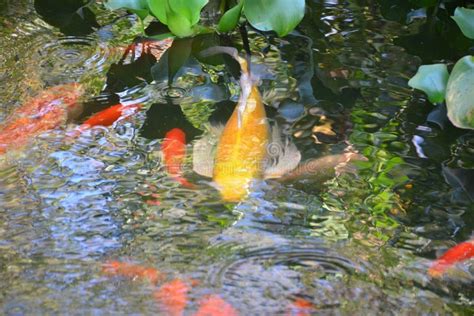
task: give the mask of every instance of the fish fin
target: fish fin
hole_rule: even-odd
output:
[[[271,128],[271,142],[267,146],[267,162],[264,174],[264,179],[278,178],[296,168],[301,160],[301,154],[294,143],[289,138],[285,136],[282,141],[281,129],[276,125]]]
[[[224,130],[225,126],[225,125],[220,123],[216,123],[214,124],[209,124],[208,129],[208,133],[212,135],[211,136],[216,138],[216,144],[217,142]]]
[[[233,58],[239,63],[241,68],[242,74],[249,74],[249,66],[247,61],[248,60],[239,56],[238,51],[237,49],[233,47],[223,46],[217,46],[209,48],[208,48],[200,52],[200,56],[205,57],[203,58],[218,54],[225,54],[229,55]]]
[[[193,146],[193,170],[200,175],[207,177],[212,178],[213,174],[215,152],[217,144],[224,129],[224,125],[219,124],[217,125],[210,125],[208,128],[208,132],[203,135],[199,140],[197,140]]]
[[[254,76],[250,74],[250,68],[248,60],[239,56],[237,49],[233,47],[221,46],[216,46],[204,50],[199,53],[203,57],[207,57],[218,54],[227,54],[234,58],[239,64],[241,69],[241,73],[240,84],[242,90],[237,107],[238,108],[237,117],[237,122],[239,129],[242,125],[242,118],[247,104],[247,100],[251,92],[252,86],[256,84],[258,80]]]
[[[218,54],[227,54],[234,58],[234,59],[238,59],[239,58],[238,51],[235,47],[223,46],[215,46],[202,50],[199,54],[203,57],[209,57]]]

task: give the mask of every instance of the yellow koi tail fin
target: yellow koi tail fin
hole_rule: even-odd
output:
[[[248,76],[249,70],[248,64],[247,60],[238,55],[238,51],[237,49],[233,47],[223,46],[216,46],[204,50],[199,54],[203,57],[207,57],[212,56],[218,54],[225,54],[229,55],[235,59],[240,65],[242,73],[243,74],[247,74]]]

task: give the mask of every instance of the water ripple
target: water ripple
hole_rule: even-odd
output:
[[[88,75],[103,72],[108,60],[111,59],[112,51],[108,49],[106,45],[97,41],[91,37],[76,37],[71,36],[59,38],[43,45],[35,51],[38,54],[39,64],[43,75],[48,81],[60,79],[65,80],[79,80],[81,76],[87,73]]]

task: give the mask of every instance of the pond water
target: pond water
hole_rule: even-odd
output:
[[[412,91],[406,83],[421,64],[440,61],[432,42],[424,42],[421,48],[413,49],[425,31],[423,18],[406,25],[387,15],[382,1],[307,1],[308,11],[297,31],[281,40],[249,30],[253,70],[260,78],[268,115],[297,146],[304,160],[355,152],[365,157],[348,172],[339,169],[336,176],[322,169],[316,176],[290,182],[270,180],[253,185],[249,197],[237,203],[224,202],[208,179],[191,171],[192,147],[212,122],[226,122],[240,93],[235,63],[206,64],[191,55],[180,70],[172,69],[181,52],[211,42],[243,48],[240,33],[225,37],[209,36],[173,43],[175,49],[162,54],[171,42],[158,42],[150,51],[138,44],[132,52],[126,50],[141,31],[134,17],[123,12],[108,12],[99,1],[77,15],[71,1],[52,11],[47,1],[4,1],[0,3],[0,118],[2,122],[31,97],[52,86],[80,81],[84,89],[84,110],[81,117],[39,135],[21,148],[3,155],[0,170],[0,312],[7,315],[46,314],[166,314],[151,294],[163,283],[176,279],[193,280],[184,314],[194,314],[202,298],[214,293],[232,305],[242,315],[291,314],[290,304],[299,298],[312,303],[314,314],[471,314],[474,310],[473,261],[458,266],[449,276],[439,279],[426,274],[431,262],[449,247],[469,239],[474,228],[472,192],[460,174],[472,175],[474,134],[453,128],[434,111],[422,94]],[[182,186],[170,177],[161,157],[161,143],[167,131],[177,127],[186,132],[188,155],[185,176],[194,186]],[[74,137],[66,136],[90,115],[118,102],[143,105],[139,112],[108,127],[91,128]],[[156,268],[166,276],[159,284],[104,273],[103,264],[112,260]],[[458,52],[443,55],[456,60]]]

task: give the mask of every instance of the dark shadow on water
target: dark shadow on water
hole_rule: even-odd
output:
[[[83,0],[63,0],[59,1],[51,0],[35,0],[34,7],[38,14],[42,17],[44,21],[53,26],[59,28],[62,33],[69,36],[82,36],[92,33],[94,29],[100,27],[96,20],[95,14],[86,6],[91,1]]]

